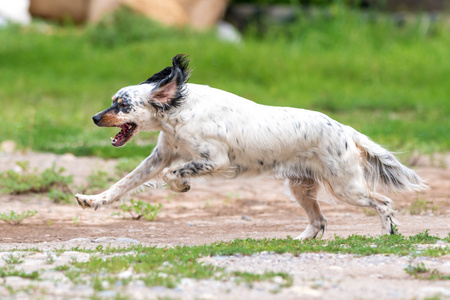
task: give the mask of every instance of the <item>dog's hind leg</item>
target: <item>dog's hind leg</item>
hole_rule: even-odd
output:
[[[327,222],[324,216],[321,211],[319,204],[316,198],[319,187],[317,183],[310,179],[306,179],[301,181],[300,183],[294,180],[289,180],[289,187],[291,192],[293,196],[305,211],[309,219],[309,223],[307,227],[303,233],[295,239],[310,239],[315,238],[322,230],[322,237],[325,232],[327,223]]]
[[[378,214],[381,222],[381,234],[395,234],[394,225],[398,224],[394,217],[393,202],[390,198],[375,192],[370,191],[364,186],[365,185],[357,180],[355,181],[346,182],[343,186],[331,183],[331,187],[340,200],[356,206],[373,208]]]
[[[377,212],[379,216],[381,222],[382,234],[395,234],[396,232],[394,225],[398,225],[398,221],[394,218],[394,211],[392,207],[394,203],[391,199],[381,194],[374,192],[369,192],[369,197],[375,201],[375,206],[374,208]]]

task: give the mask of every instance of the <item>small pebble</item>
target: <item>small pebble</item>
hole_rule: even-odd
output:
[[[88,238],[75,238],[68,241],[69,242],[77,242],[75,243],[84,242],[89,242],[92,240]]]
[[[102,291],[99,291],[97,295],[101,298],[115,298],[117,294],[117,292],[112,290],[106,290]]]
[[[251,221],[251,218],[245,215],[243,215],[241,219],[247,221]]]
[[[122,272],[117,275],[119,279],[127,279],[131,277],[132,277],[133,273],[132,270],[128,270],[123,272]]]
[[[91,242],[98,243],[114,242],[117,239],[113,237],[101,237],[99,238],[98,238],[91,240]]]
[[[120,242],[135,243],[140,243],[139,241],[131,238],[121,237],[119,238],[118,239],[117,237],[116,242]]]

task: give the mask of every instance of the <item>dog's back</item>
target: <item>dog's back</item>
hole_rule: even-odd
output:
[[[343,125],[321,113],[297,108],[264,106],[227,92],[201,85],[188,84],[188,96],[184,105],[180,110],[180,116],[187,112],[190,120],[178,132],[184,136],[194,136],[209,142],[214,141],[221,144],[227,151],[231,169],[235,170],[238,175],[251,175],[267,172],[277,176],[287,178],[300,176],[315,179],[326,178],[336,176],[343,176],[343,172],[352,164],[359,164],[360,152],[354,141],[354,137],[357,133],[353,128]]]

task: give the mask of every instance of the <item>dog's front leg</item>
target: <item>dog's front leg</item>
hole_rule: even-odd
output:
[[[162,173],[162,178],[166,184],[170,187],[171,190],[178,192],[186,192],[190,190],[190,184],[189,177],[196,177],[212,173],[217,169],[218,165],[211,162],[207,160],[202,160],[200,161],[192,161],[176,166],[169,168],[164,169]]]
[[[164,168],[170,164],[171,158],[168,153],[164,153],[157,148],[155,148],[152,154],[148,157],[134,170],[103,193],[96,195],[88,195],[76,194],[75,196],[78,203],[83,209],[87,207],[96,209],[102,205],[106,205],[118,200],[130,191],[148,181],[158,175]]]

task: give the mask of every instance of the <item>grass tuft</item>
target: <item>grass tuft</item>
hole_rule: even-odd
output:
[[[59,190],[68,192],[70,191],[69,186],[73,181],[73,175],[66,176],[61,174],[66,170],[63,168],[56,170],[54,166],[45,170],[41,173],[34,171],[30,171],[29,168],[28,162],[19,162],[18,165],[22,168],[23,172],[17,172],[13,170],[9,170],[0,174],[0,193],[9,194],[39,193],[48,192],[57,187]]]
[[[20,277],[28,279],[37,280],[39,277],[39,273],[38,271],[34,271],[29,273],[25,272],[26,271],[11,269],[7,268],[4,268],[0,269],[0,277],[3,278],[7,277],[14,276]]]
[[[420,264],[412,265],[410,264],[405,270],[407,273],[413,276],[417,279],[426,280],[450,280],[450,275],[446,275],[435,269],[431,270],[425,267],[424,263],[418,263]]]
[[[131,216],[133,220],[138,220],[142,218],[147,221],[153,221],[156,217],[162,207],[162,204],[153,205],[153,204],[145,202],[141,200],[136,201],[132,198],[129,205],[125,203],[120,206],[124,214],[128,212]]]
[[[29,210],[26,212],[20,213],[16,213],[16,212],[11,210],[9,213],[0,213],[0,220],[5,222],[11,225],[18,225],[24,220],[32,217],[38,213],[36,210]]]

